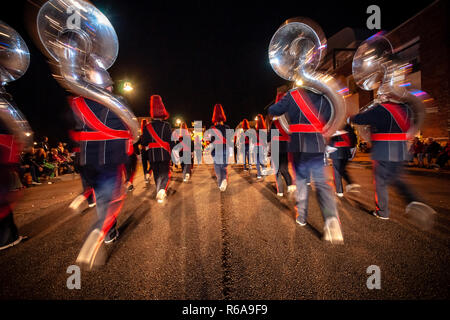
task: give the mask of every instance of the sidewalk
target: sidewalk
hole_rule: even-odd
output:
[[[439,170],[431,169],[424,168],[412,167],[405,165],[405,171],[409,174],[420,176],[430,176],[438,178],[443,178],[450,179],[450,171],[448,168]],[[363,167],[368,169],[372,169],[372,161],[370,157],[370,153],[362,153],[358,152],[353,160],[348,164],[351,166]]]

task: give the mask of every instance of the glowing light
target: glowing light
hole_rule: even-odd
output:
[[[296,86],[301,87],[303,85],[303,81],[300,79],[295,82]]]
[[[181,125],[181,121],[182,123],[181,119],[177,118],[179,119],[176,119],[176,123],[177,125]]]
[[[129,92],[133,91],[135,89],[131,86],[133,85],[129,82],[125,82],[123,88],[124,91]]]
[[[25,134],[28,138],[29,136],[30,138],[31,134],[30,132],[26,132]]]

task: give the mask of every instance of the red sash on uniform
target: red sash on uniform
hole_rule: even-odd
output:
[[[339,136],[345,141],[339,141],[334,144],[335,147],[351,147],[351,141],[349,135],[346,133]]]
[[[108,127],[100,121],[87,105],[83,97],[78,97],[73,99],[71,106],[75,113],[82,119],[83,119],[90,128],[96,131],[70,131],[71,138],[75,141],[100,141],[120,139],[128,139],[127,152],[129,155],[133,153],[133,149],[132,136],[129,130],[118,130],[112,129]]]
[[[381,104],[392,116],[401,130],[401,133],[375,133],[371,135],[371,141],[407,141],[408,139],[406,132],[409,130],[410,124],[406,114],[400,109],[399,105],[393,104]]]
[[[216,136],[214,140],[214,144],[225,144],[227,143],[225,138],[224,138],[222,134],[217,128],[213,127],[212,129],[216,134]]]
[[[171,153],[170,149],[170,145],[169,143],[162,140],[157,134],[151,124],[150,122],[146,127],[149,133],[156,142],[153,142],[148,144],[148,148],[152,149],[157,148],[162,148],[168,152],[169,154]]]
[[[289,141],[290,137],[289,136],[285,131],[281,125],[278,120],[274,120],[274,123],[276,127],[279,131],[281,135],[279,136],[274,136],[273,139],[277,141]]]
[[[297,90],[295,90],[290,92],[292,97],[300,110],[310,123],[311,124],[290,124],[290,132],[301,133],[321,133],[323,129],[324,125],[316,114],[317,112],[312,104],[308,104],[305,97]]]

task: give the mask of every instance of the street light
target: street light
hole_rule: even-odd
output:
[[[176,123],[179,127],[181,124],[181,119],[177,118],[179,119],[176,119]]]
[[[133,88],[131,83],[129,82],[125,82],[123,88],[123,89],[125,92],[129,92],[133,91],[134,88]]]
[[[297,87],[301,87],[303,85],[303,81],[300,79],[295,82],[295,83]]]

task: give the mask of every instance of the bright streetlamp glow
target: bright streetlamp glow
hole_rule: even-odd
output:
[[[124,91],[129,92],[133,91],[134,88],[133,88],[131,83],[129,82],[125,82],[123,88]]]

